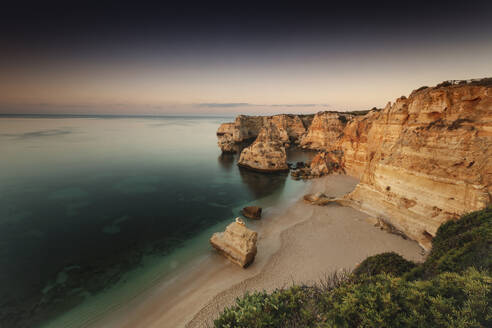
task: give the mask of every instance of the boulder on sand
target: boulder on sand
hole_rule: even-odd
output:
[[[257,252],[256,242],[257,244],[257,232],[248,229],[240,219],[236,219],[236,222],[229,224],[223,232],[214,233],[210,239],[211,245],[221,254],[227,258],[232,262],[244,268],[253,262],[253,261]]]
[[[309,204],[322,206],[334,203],[338,202],[336,201],[338,200],[334,197],[330,197],[320,192],[313,194],[308,194],[303,197],[304,201]]]
[[[250,219],[260,219],[261,217],[262,209],[261,207],[253,206],[247,206],[249,207],[244,207],[241,212],[246,217]]]

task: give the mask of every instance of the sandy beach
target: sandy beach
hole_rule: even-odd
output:
[[[268,290],[289,286],[293,283],[308,283],[316,282],[336,270],[351,269],[368,256],[387,251],[394,251],[411,260],[421,261],[423,257],[421,248],[414,242],[386,232],[375,227],[367,221],[368,215],[354,209],[334,204],[323,207],[305,204],[299,194],[299,200],[287,208],[281,206],[265,210],[264,216],[261,221],[255,222],[248,221],[246,225],[259,232],[258,253],[254,263],[245,270],[229,262],[211,250],[209,255],[194,262],[184,271],[137,297],[90,327],[206,327],[212,325],[213,320],[224,307],[233,304],[236,298],[247,291]],[[356,179],[341,175],[334,175],[310,181],[309,192],[321,191],[330,196],[340,196],[352,190],[357,183]]]

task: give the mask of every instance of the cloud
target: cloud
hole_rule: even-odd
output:
[[[328,106],[325,104],[273,104],[268,106],[277,107],[311,107]]]
[[[216,108],[223,108],[234,107],[238,107],[255,106],[254,104],[246,103],[201,103],[197,104],[199,107]]]
[[[216,108],[223,108],[246,107],[285,107],[289,108],[304,107],[325,107],[330,105],[324,104],[264,104],[242,103],[200,103],[196,105],[199,107]]]
[[[1,134],[1,136],[13,137],[19,139],[25,139],[41,137],[57,136],[62,135],[66,135],[72,133],[72,131],[64,129],[53,129],[49,130],[41,130],[23,133],[15,134]]]

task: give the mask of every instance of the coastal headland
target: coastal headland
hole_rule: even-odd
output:
[[[380,109],[352,113],[328,111],[310,115],[238,116],[234,123],[224,123],[217,129],[218,145],[224,153],[240,153],[238,165],[244,168],[271,173],[289,170],[293,165],[284,156],[286,148],[294,146],[319,152],[310,163],[296,164],[296,169],[304,171],[298,177],[309,180],[305,189],[294,202],[287,206],[281,204],[265,209],[262,220],[247,221],[247,226],[258,233],[258,252],[253,263],[245,270],[212,251],[206,258],[191,264],[172,279],[157,286],[124,305],[94,327],[210,327],[221,311],[246,292],[270,291],[297,283],[316,283],[323,279],[324,275],[341,270],[351,270],[367,257],[382,252],[393,251],[414,262],[423,262],[439,226],[444,222],[457,218],[464,213],[484,208],[491,201],[492,183],[492,81],[488,79],[479,80],[446,82],[434,87],[422,87]],[[317,195],[330,200],[320,206],[304,201],[304,194]],[[245,141],[251,144],[244,148]]]
[[[256,138],[252,145],[242,150],[239,165],[265,171],[286,170],[285,156],[276,156],[292,145],[321,152],[311,163],[310,170],[318,176],[336,171],[358,178],[360,182],[353,191],[344,196],[346,204],[383,220],[419,243],[425,249],[429,251],[432,239],[441,223],[454,219],[467,212],[482,209],[491,201],[492,187],[492,78],[465,81],[446,81],[434,87],[421,87],[411,92],[408,98],[403,96],[387,104],[385,108],[359,112],[344,112],[326,111],[311,115],[238,116],[234,123],[226,123],[220,126],[217,134],[219,147],[225,152],[233,151],[238,143]]]

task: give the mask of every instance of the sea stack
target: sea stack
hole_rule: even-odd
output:
[[[232,262],[244,268],[251,264],[253,262],[257,252],[257,248],[256,246],[258,233],[247,228],[241,220],[236,219],[236,222],[229,224],[223,232],[214,233],[210,239],[211,245],[221,254],[227,258]]]
[[[255,171],[266,172],[274,172],[289,171],[286,154],[285,147],[281,140],[289,139],[282,134],[286,134],[285,130],[278,129],[275,124],[268,122],[260,131],[258,136],[252,145],[244,149],[241,153],[239,160],[238,165]]]

